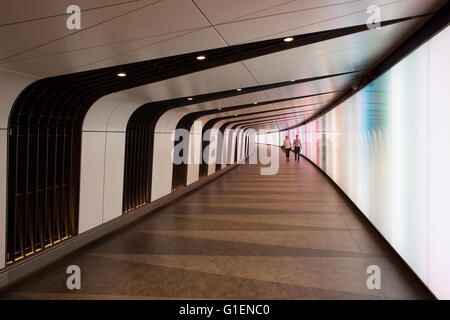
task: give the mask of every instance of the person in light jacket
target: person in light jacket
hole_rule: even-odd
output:
[[[286,154],[286,160],[289,160],[289,156],[292,146],[292,145],[290,141],[288,136],[286,136],[286,137],[283,144]]]
[[[302,147],[302,145],[298,135],[296,135],[296,137],[293,142],[295,158],[296,161],[299,161],[300,159],[300,154]]]

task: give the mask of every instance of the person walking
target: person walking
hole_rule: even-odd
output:
[[[290,141],[288,136],[286,136],[286,137],[283,144],[286,154],[286,158],[287,162],[289,160],[289,156],[292,146],[292,145]]]
[[[296,135],[296,137],[293,142],[295,158],[295,160],[299,162],[301,149],[302,149],[302,145],[298,135]]]

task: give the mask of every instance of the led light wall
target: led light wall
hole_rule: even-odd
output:
[[[300,136],[304,146],[302,153],[328,174],[353,201],[436,296],[442,299],[450,299],[450,198],[449,194],[450,174],[450,73],[450,30],[448,27],[413,52],[391,69],[348,100],[323,116],[300,128]]]

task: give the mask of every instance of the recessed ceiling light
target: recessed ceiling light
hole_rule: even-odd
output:
[[[291,80],[289,81],[294,82],[296,80]]]
[[[241,90],[243,89],[240,88],[236,89],[236,91],[243,91]]]
[[[204,60],[207,58],[203,55],[200,55],[196,57],[196,59],[202,61],[200,60]]]
[[[187,100],[192,101],[193,99],[194,98],[191,97],[187,98]]]
[[[235,117],[239,115],[235,114],[234,114]]]
[[[220,107],[218,107],[217,110],[222,110],[222,108]]]
[[[259,103],[258,102],[254,102],[255,105]]]
[[[285,42],[290,42],[294,40],[294,38],[292,37],[287,37],[282,40]]]
[[[122,72],[121,72],[116,75],[120,77],[125,77],[126,75],[126,73]]]

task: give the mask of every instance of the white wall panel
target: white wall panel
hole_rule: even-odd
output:
[[[189,142],[189,160],[187,172],[187,179],[186,186],[198,180],[199,178],[199,165],[203,160],[203,151],[201,151],[202,145],[202,133],[203,125],[207,123],[211,119],[215,117],[215,115],[209,115],[201,117],[195,121],[191,128],[191,132]]]
[[[81,165],[79,215],[79,234],[102,224],[103,204],[104,169],[106,132],[83,132],[82,137],[82,152]]]
[[[192,127],[190,132],[189,147],[189,160],[187,172],[187,177],[186,186],[198,180],[199,178],[199,165],[201,158],[202,136],[202,121],[195,121]]]
[[[83,122],[83,131],[125,131],[128,120],[134,111],[145,103],[144,101],[131,98],[118,94],[110,94],[99,99],[92,105],[87,113]]]
[[[450,96],[449,86],[450,78],[450,29],[448,28],[430,41],[429,46],[430,53],[429,60],[429,120],[429,147],[428,151],[429,159],[429,188],[428,192],[429,214],[429,273],[429,285],[432,291],[438,293],[438,297],[445,299],[450,299],[450,234],[449,230],[450,224],[449,195],[450,171],[450,127],[448,122],[450,118],[450,110],[449,106]]]
[[[123,187],[125,150],[126,127],[131,114],[145,102],[117,94],[112,94],[101,98],[94,103],[87,113],[83,123],[82,157],[80,192],[80,233],[119,216],[122,214]]]
[[[241,159],[242,143],[242,138],[243,132],[240,128],[237,133],[237,138],[238,136],[237,143],[237,157],[238,163]]]
[[[228,142],[229,136],[229,131],[225,130],[224,131],[222,153],[222,160],[221,169],[225,168],[227,164],[227,160],[228,156],[227,156],[229,141]]]
[[[155,132],[154,137],[153,165],[152,172],[152,177],[151,200],[152,201],[156,200],[170,193],[172,185],[173,165],[173,133],[163,132]]]
[[[224,146],[225,148],[224,153],[225,159],[223,165],[222,163],[222,168],[223,168],[228,164],[233,164],[234,162],[234,158],[235,138],[235,134],[236,134],[235,130],[230,129],[231,125],[224,130],[224,142],[225,140]]]
[[[225,167],[226,163],[226,148],[227,142],[225,136],[225,131],[224,129],[224,133],[220,133],[223,135],[222,140],[222,149],[221,156],[222,154],[222,159],[218,159],[216,157],[216,163],[220,160],[221,160],[221,169]],[[220,120],[222,121],[218,121],[213,127],[213,129],[219,131],[220,127],[225,123],[228,121],[226,120]],[[216,152],[218,152],[217,149]]]
[[[152,176],[151,201],[156,200],[170,193],[172,186],[173,164],[173,157],[174,135],[177,124],[182,117],[189,112],[186,110],[181,110],[184,108],[177,108],[168,111],[161,116],[155,127],[154,142]]]
[[[213,174],[215,171],[217,153],[217,149],[218,145],[217,146],[218,138],[218,130],[212,127],[211,131],[209,149],[209,158],[208,171],[208,175]]]
[[[155,127],[155,132],[153,158],[152,183],[152,191],[151,200],[153,201],[166,195],[171,192],[173,168],[173,149],[174,143],[173,139],[175,130],[178,123],[182,117],[193,111],[188,108],[177,108],[168,111],[161,116]],[[189,151],[193,148],[198,138],[201,137],[202,125],[212,117],[210,115],[199,119],[197,123],[198,128],[195,129],[195,134],[191,136],[189,144]],[[198,180],[198,165],[188,165],[188,172],[187,185]],[[190,132],[192,133],[192,127]],[[194,145],[190,142],[194,142]]]
[[[107,132],[106,141],[105,169],[104,186],[103,215],[103,223],[122,215],[123,193],[124,174],[125,148],[126,132]]]
[[[237,146],[236,142],[237,142],[236,138],[237,134],[236,130],[230,131],[231,134],[229,135],[232,137],[231,140],[230,157],[229,162],[232,164],[236,163],[235,162],[235,154]]]
[[[441,299],[450,299],[450,254],[448,248],[450,241],[449,225],[450,225],[448,186],[450,179],[450,128],[448,124],[450,94],[447,86],[450,81],[450,64],[447,58],[450,54],[450,32],[447,28],[411,53],[388,71],[331,111],[300,128],[304,148],[302,153],[328,174],[351,199],[424,283]]]
[[[190,112],[184,108],[175,108],[164,113],[159,119],[155,127],[155,132],[161,133],[160,132],[172,133],[176,127],[180,119],[184,116]]]
[[[112,94],[103,97],[99,99],[91,106],[86,115],[83,121],[83,131],[105,131],[107,127],[109,119],[116,108],[118,108],[123,101],[123,99],[120,95],[116,94]]]
[[[128,98],[120,104],[117,108],[115,108],[109,119],[107,126],[107,131],[111,132],[112,131],[117,131],[126,132],[126,128],[129,120],[134,111],[144,104],[145,101]]]
[[[238,164],[241,159],[241,155],[242,139],[242,135],[243,131],[241,129],[237,129],[237,143],[236,148],[237,158]]]

